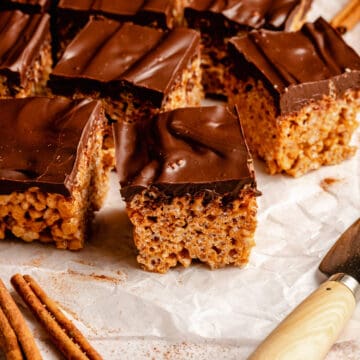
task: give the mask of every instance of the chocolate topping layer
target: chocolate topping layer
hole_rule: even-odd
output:
[[[255,179],[251,157],[243,136],[238,117],[229,107],[220,106],[185,108],[161,114],[150,122],[142,123],[129,123],[121,122],[114,124],[117,167],[120,183],[122,187],[121,192],[125,199],[129,200],[137,193],[150,186],[156,187],[164,194],[168,196],[179,196],[189,193],[193,194],[205,191],[214,191],[221,194],[237,195],[245,184],[250,184],[256,192]]]
[[[154,49],[137,61],[136,66],[132,66],[122,77],[125,81],[140,88],[147,89],[162,94],[166,94],[177,77],[188,65],[192,57],[196,54],[196,50],[199,44],[200,38],[199,34],[195,31],[184,28],[176,28],[163,37],[158,43]]]
[[[27,71],[39,55],[39,51],[45,40],[49,35],[49,14],[37,14],[33,15],[25,14],[19,11],[7,11],[5,12],[0,12],[0,74],[6,75],[11,83],[18,85],[25,83],[27,79]]]
[[[256,29],[263,28],[282,30],[287,30],[291,27],[291,22],[299,11],[305,11],[310,7],[311,0],[244,0],[240,1],[236,0],[190,0],[189,4],[185,9],[185,18],[192,23],[196,17],[203,13],[212,18],[215,16],[220,17],[243,27]],[[214,29],[215,34],[219,29]]]
[[[165,29],[172,27],[173,8],[176,1],[172,0],[148,0],[143,2],[142,8],[138,12],[135,21],[140,24],[152,24],[155,22],[161,27]]]
[[[348,46],[337,32],[324,19],[320,18],[314,23],[306,23],[300,31],[288,33],[263,30],[253,31],[243,37],[235,37],[230,40],[230,51],[235,60],[237,69],[241,69],[240,77],[245,77],[249,74],[264,81],[275,96],[278,102],[280,113],[284,114],[299,110],[311,100],[318,100],[327,95],[341,95],[349,88],[360,88],[360,58],[353,49]]]
[[[158,30],[129,23],[122,24],[112,20],[93,18],[71,43],[58,63],[50,77],[50,86],[57,92],[61,92],[67,87],[81,86],[82,81],[89,80],[105,91],[109,88],[113,89],[115,85],[135,87],[140,91],[145,91],[157,102],[161,103],[162,99],[177,77],[188,64],[192,56],[196,53],[200,38],[197,32],[183,28],[178,28],[166,33]]]
[[[51,0],[1,0],[0,5],[0,9],[12,10],[17,9],[25,12],[32,13],[39,13],[47,11],[50,8],[51,4]]]
[[[167,0],[113,0],[109,1],[95,0],[60,0],[57,6],[60,12],[75,13],[98,14],[113,18],[117,20],[126,21],[133,21],[142,24],[148,24],[156,21],[161,27],[166,28],[168,25],[170,20],[172,7],[171,5],[171,1]]]
[[[1,115],[0,122],[2,139],[0,143],[0,194],[8,194],[15,191],[21,192],[31,187],[37,187],[46,192],[60,193],[66,196],[70,195],[77,169],[77,160],[83,148],[87,143],[90,130],[93,124],[100,115],[102,108],[100,102],[88,100],[80,100],[72,101],[65,98],[56,98],[34,97],[36,98],[12,99],[0,100],[0,111]]]
[[[69,46],[53,72],[54,77],[61,76],[67,78],[86,78],[106,83],[106,82],[119,80],[126,71],[153,48],[161,39],[163,35],[160,31],[128,23],[123,24],[113,20],[97,19],[92,19]]]

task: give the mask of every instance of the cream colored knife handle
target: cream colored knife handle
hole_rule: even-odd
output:
[[[351,316],[355,308],[356,302],[354,293],[358,290],[358,284],[354,278],[348,277],[355,281],[353,289],[339,278],[335,280],[330,279],[324,283],[298,306],[294,311],[283,320],[280,324],[264,341],[249,358],[249,360],[296,360],[310,359],[308,360],[324,359],[326,355]]]

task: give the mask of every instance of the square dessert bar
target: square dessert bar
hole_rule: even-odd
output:
[[[188,4],[185,8],[185,12],[184,16],[188,27],[199,30],[201,34],[202,57],[203,83],[205,94],[224,97],[226,95],[224,89],[224,72],[229,63],[227,52],[227,42],[229,38],[236,35],[245,34],[252,29],[267,28],[267,29],[292,31],[300,28],[304,21],[305,16],[311,4],[311,0],[256,0],[229,1],[213,0],[189,0]]]
[[[40,13],[45,12],[49,10],[52,4],[52,1],[55,2],[55,0],[1,0],[0,3],[0,10],[20,10],[24,12],[33,14],[34,13]]]
[[[107,114],[113,121],[145,121],[158,112],[186,106],[199,106],[203,95],[201,85],[199,35],[196,31],[184,28],[177,28],[166,33],[162,31],[129,23],[120,23],[113,20],[92,18],[85,27],[69,45],[50,76],[49,85],[54,93],[76,98],[81,97],[90,97],[103,100]],[[110,131],[105,148],[112,149]]]
[[[120,23],[114,20],[91,18],[85,27],[69,45],[50,76],[49,85],[54,93],[72,97],[90,97],[103,99],[109,116],[114,120],[136,121],[145,118],[160,110],[169,110],[190,105],[199,105],[202,98],[200,63],[199,35],[196,31],[184,28],[177,28],[167,33],[159,30],[130,23]]]
[[[0,145],[0,240],[15,237],[28,242],[36,240],[43,242],[54,242],[57,248],[76,250],[82,248],[90,228],[93,212],[99,209],[106,194],[108,179],[108,172],[103,164],[102,145],[103,132],[106,120],[101,102],[86,99],[73,101],[65,98],[56,98],[36,97],[23,99],[0,99],[0,120],[2,139]]]
[[[116,149],[117,169],[121,187],[121,193],[126,202],[127,212],[134,227],[133,234],[135,243],[139,253],[137,260],[146,270],[163,273],[180,263],[187,268],[194,258],[208,264],[212,268],[218,268],[229,264],[241,266],[247,263],[251,249],[255,243],[253,239],[256,226],[257,203],[255,198],[258,194],[251,157],[244,139],[238,116],[231,108],[223,106],[185,108],[162,113],[147,123],[114,123],[114,129]]]
[[[46,83],[48,79],[52,64],[50,25],[50,18],[48,14],[27,14],[17,11],[10,11],[0,12],[0,98],[16,97],[18,98],[35,95],[42,95],[45,91]]]
[[[129,21],[142,25],[150,26],[166,30],[173,28],[175,24],[179,24],[182,22],[183,10],[186,0],[123,0],[114,0],[108,1],[94,0],[60,0],[57,6],[56,32],[58,37],[59,47],[58,56],[61,56],[67,45],[86,24],[89,19],[90,15],[99,15],[122,22]]]
[[[319,18],[315,23],[305,24],[300,31],[291,33],[272,32],[264,30],[254,31],[243,37],[234,37],[229,44],[230,50],[234,65],[227,82],[228,96],[230,103],[238,105],[241,110],[242,123],[247,141],[254,155],[264,159],[270,174],[284,172],[293,176],[299,176],[320,166],[338,163],[354,154],[355,148],[348,144],[357,125],[356,116],[360,109],[360,57],[346,44],[338,33],[323,19]]]

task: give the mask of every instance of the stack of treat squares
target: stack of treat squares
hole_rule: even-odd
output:
[[[229,265],[242,266],[247,263],[253,246],[257,220],[257,188],[252,155],[263,159],[270,174],[283,173],[296,177],[325,165],[336,164],[354,155],[356,149],[350,143],[360,106],[360,58],[331,25],[321,18],[312,23],[305,23],[311,0],[241,1],[172,0],[128,1],[8,0],[0,4],[0,107],[3,138],[0,147],[0,239],[17,238],[27,241],[54,242],[57,248],[76,250],[82,248],[90,235],[92,219],[103,204],[107,191],[110,170],[117,172],[128,215],[132,223],[138,262],[146,270],[162,273],[179,264],[188,267],[195,258],[215,269]],[[220,98],[228,104],[201,106],[204,96]]]

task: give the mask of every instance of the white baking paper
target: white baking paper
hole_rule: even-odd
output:
[[[0,276],[10,288],[9,279],[16,272],[31,274],[81,330],[105,359],[234,359],[241,360],[246,358],[266,335],[305,297],[326,278],[317,271],[320,260],[342,232],[360,216],[360,152],[353,158],[337,166],[325,167],[297,179],[282,175],[270,176],[265,173],[262,162],[256,162],[258,185],[263,194],[259,199],[258,226],[256,237],[257,246],[253,250],[249,265],[244,269],[230,268],[213,271],[200,263],[186,269],[178,267],[163,275],[148,273],[138,267],[131,238],[131,230],[119,193],[116,176],[112,174],[110,191],[105,206],[96,216],[93,237],[82,251],[76,252],[56,250],[52,246],[34,243],[26,244],[19,241],[4,241],[0,243]],[[354,315],[328,356],[327,360],[360,359],[360,305]],[[45,359],[58,359],[60,355],[18,297],[14,294],[34,333]],[[315,19],[320,12],[327,19],[340,8],[344,1],[315,1],[310,18]],[[360,26],[345,37],[359,50]],[[360,130],[353,137],[353,144],[360,146]]]

